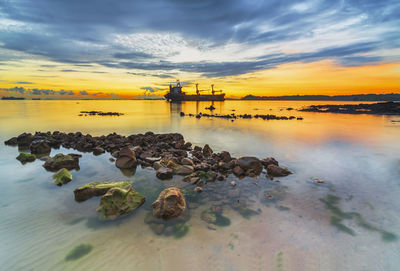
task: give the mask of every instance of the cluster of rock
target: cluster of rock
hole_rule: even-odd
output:
[[[312,105],[299,110],[305,112],[312,112],[335,113],[358,114],[367,114],[390,115],[400,115],[400,102],[380,102],[382,103],[365,104],[367,103],[357,104],[335,105]]]
[[[94,111],[80,111],[79,117],[80,116],[85,116],[89,115],[91,116],[95,115],[100,116],[119,116],[124,115],[123,113],[115,112],[110,112]]]
[[[139,165],[143,167],[153,167],[156,171],[156,176],[163,180],[170,179],[175,175],[185,176],[184,180],[198,186],[202,186],[206,183],[218,180],[223,180],[231,173],[240,178],[247,176],[255,178],[260,175],[265,167],[268,177],[282,177],[291,174],[289,170],[282,168],[274,158],[266,158],[262,160],[255,157],[243,157],[233,158],[227,150],[216,154],[207,143],[203,148],[195,145],[192,149],[192,144],[185,141],[182,135],[177,133],[163,134],[155,134],[151,132],[127,136],[119,135],[115,133],[104,136],[95,137],[88,134],[84,136],[81,132],[71,133],[62,133],[57,131],[52,133],[45,133],[37,132],[33,135],[29,133],[23,133],[4,142],[8,145],[17,145],[21,148],[29,148],[32,154],[42,155],[50,152],[51,148],[57,148],[61,146],[99,155],[107,151],[116,159],[115,164],[119,169],[131,169]],[[53,157],[47,158],[44,166],[47,170],[55,172],[63,168],[70,170],[79,168],[79,154],[58,154]]]
[[[210,114],[204,113],[194,114],[188,113],[190,114],[185,114],[184,112],[180,112],[180,116],[183,117],[187,116],[191,117],[195,117],[199,119],[203,117],[212,118],[216,118],[231,119],[232,121],[236,119],[250,119],[254,118],[257,119],[259,118],[265,120],[291,120],[295,119],[299,120],[303,120],[303,118],[301,117],[289,116],[290,117],[284,116],[279,116],[271,114],[265,114],[267,115],[259,114],[254,115],[248,114],[239,114],[237,115],[233,113],[229,114]]]

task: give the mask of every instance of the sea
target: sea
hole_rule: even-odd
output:
[[[348,104],[353,102],[301,101],[242,101],[170,103],[166,101],[136,100],[23,100],[19,101],[5,100],[0,102],[0,270],[23,270],[241,270],[338,270],[367,271],[400,270],[400,116],[358,115],[303,112],[297,110],[312,104]],[[81,153],[80,170],[72,170],[73,181],[58,188],[52,181],[53,173],[45,170],[41,160],[23,165],[15,159],[19,153],[18,147],[5,146],[4,141],[25,132],[33,133],[37,131],[80,132],[97,136],[113,133],[128,135],[148,132],[161,133],[181,133],[187,142],[203,147],[206,143],[216,152],[229,151],[232,156],[273,157],[294,173],[286,177],[269,179],[264,172],[257,178],[239,179],[232,175],[225,180],[206,184],[202,193],[194,193],[192,184],[182,181],[182,175],[163,181],[156,178],[154,169],[137,167],[136,172],[121,172],[110,159],[109,152],[98,156],[64,148],[52,149],[51,156],[60,153]],[[119,181],[130,180],[134,189],[146,197],[144,205],[126,216],[110,221],[102,220],[96,212],[100,199],[96,197],[78,204],[74,199],[74,189],[90,182]],[[152,223],[152,203],[161,191],[168,187],[177,187],[184,191],[188,217],[182,225],[170,221],[159,224]],[[211,113],[206,107],[215,106],[214,114],[273,114],[279,116],[296,116],[291,120],[236,119],[181,117],[180,112],[188,114]],[[217,207],[220,213],[220,222],[211,225],[202,219],[204,213]],[[79,116],[81,111],[123,112],[122,116]]]

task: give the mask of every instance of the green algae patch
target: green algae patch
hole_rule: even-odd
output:
[[[54,183],[58,186],[63,186],[61,185],[66,184],[71,181],[72,181],[72,174],[65,168],[63,168],[61,169],[53,175],[53,179]]]
[[[276,259],[277,263],[277,269],[278,271],[282,271],[284,270],[283,265],[283,252],[279,252]]]
[[[34,162],[36,160],[36,156],[34,154],[24,153],[20,153],[16,158],[17,160],[21,162],[21,164],[25,164],[29,162]]]
[[[172,226],[173,230],[173,234],[175,238],[175,239],[179,239],[184,237],[189,231],[189,226],[185,224],[176,224]]]
[[[93,248],[93,246],[89,244],[80,244],[68,252],[68,253],[65,258],[66,261],[72,261],[77,260],[85,256],[91,252]]]
[[[228,217],[224,216],[221,214],[217,214],[216,217],[216,222],[214,223],[216,226],[225,227],[230,225],[231,223],[230,219]]]
[[[370,223],[364,219],[360,213],[354,212],[345,212],[337,206],[340,202],[341,198],[334,195],[328,194],[325,198],[321,198],[320,201],[324,203],[327,209],[331,210],[332,214],[330,221],[331,225],[335,226],[338,230],[346,233],[350,235],[355,236],[356,234],[354,230],[344,225],[342,222],[344,219],[351,220],[355,221],[358,226],[367,230],[380,233],[381,237],[384,242],[390,242],[395,241],[398,239],[396,234],[387,231],[381,228]]]
[[[342,221],[342,219],[335,216],[331,216],[331,217],[330,221],[331,225],[335,226],[338,230],[346,233],[350,235],[354,236],[356,235],[353,229],[350,228],[341,223]]]

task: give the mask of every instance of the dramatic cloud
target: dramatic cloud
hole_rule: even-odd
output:
[[[264,1],[260,0],[223,0],[219,1],[205,0],[184,1],[180,0],[121,0],[111,4],[107,0],[67,1],[41,0],[0,0],[0,48],[16,54],[0,53],[0,61],[16,61],[25,59],[30,55],[76,67],[76,69],[60,69],[64,72],[80,71],[80,67],[90,68],[101,66],[109,68],[130,70],[133,75],[171,78],[182,71],[210,77],[220,77],[242,74],[259,70],[273,68],[281,64],[293,62],[310,62],[330,58],[345,66],[354,66],[377,62],[400,61],[398,50],[400,46],[400,2],[396,0],[367,0],[363,1],[347,0],[340,1],[314,0],[303,1],[285,0]],[[55,68],[57,65],[43,64],[42,68]]]

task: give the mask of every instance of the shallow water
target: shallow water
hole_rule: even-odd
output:
[[[188,102],[180,104],[170,104],[164,101],[0,101],[0,141],[24,132],[47,131],[81,132],[99,135],[115,132],[126,135],[151,131],[156,133],[175,132],[183,133],[185,140],[201,146],[207,143],[216,151],[228,150],[233,156],[252,155],[262,158],[272,156],[296,174],[268,181],[264,173],[257,179],[246,178],[241,180],[231,177],[226,181],[207,184],[203,193],[192,196],[193,186],[183,182],[179,176],[170,181],[158,181],[153,170],[138,168],[135,174],[127,177],[109,161],[109,153],[98,156],[84,153],[80,161],[80,171],[72,171],[73,181],[61,187],[54,186],[51,178],[52,173],[45,171],[40,160],[22,166],[15,158],[18,154],[17,147],[0,146],[0,170],[2,174],[0,185],[0,265],[3,270],[278,270],[400,270],[400,143],[400,124],[397,116],[349,115],[299,112],[285,110],[290,107],[297,109],[307,105],[333,102],[254,101],[229,101],[213,103],[218,114],[243,113],[303,116],[304,120],[276,120],[238,119],[233,122],[223,119],[180,117],[178,112],[193,113],[206,112],[210,102]],[[100,198],[94,198],[82,203],[74,202],[73,189],[92,181],[109,181],[113,180],[132,180],[134,189],[146,196],[145,204],[128,216],[114,221],[100,221],[95,213]],[[163,235],[157,235],[146,221],[151,211],[151,204],[161,190],[171,185],[184,189],[188,208],[188,219],[183,225],[170,222],[157,227],[165,229]],[[211,230],[201,218],[203,212],[212,206],[221,208],[223,220]],[[78,116],[81,110],[119,111],[126,114],[122,116]],[[78,152],[61,148],[51,154]],[[321,184],[314,184],[313,176],[326,180]],[[233,189],[229,183],[234,179],[238,185]]]

